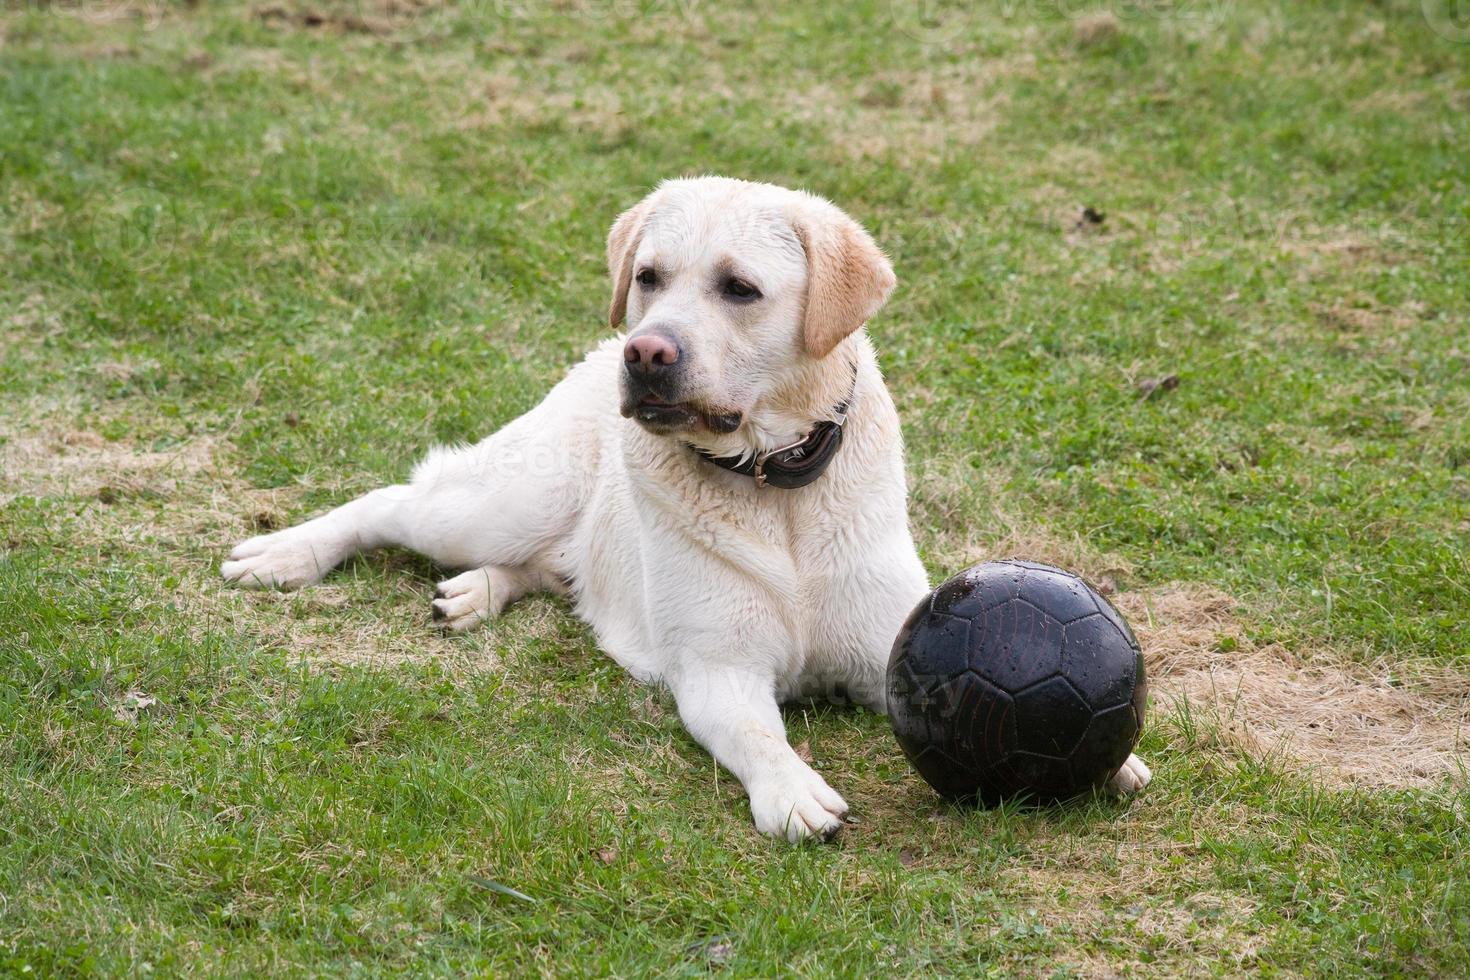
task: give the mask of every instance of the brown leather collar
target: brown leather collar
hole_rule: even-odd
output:
[[[801,440],[779,448],[745,458],[730,456],[717,456],[702,448],[691,446],[704,459],[726,470],[753,478],[757,488],[769,486],[785,489],[795,489],[807,486],[821,477],[841,446],[844,426],[853,394],[848,399],[834,408],[835,419],[818,422]],[[854,376],[854,394],[857,380]]]

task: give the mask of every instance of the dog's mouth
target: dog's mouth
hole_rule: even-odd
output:
[[[729,433],[738,429],[742,421],[742,413],[735,411],[705,409],[691,402],[667,402],[654,393],[645,393],[635,402],[623,402],[621,415],[631,418],[646,429],[659,434],[675,432],[707,431],[719,434]]]

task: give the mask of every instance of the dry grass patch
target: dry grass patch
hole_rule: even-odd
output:
[[[1366,296],[1360,295],[1345,298],[1330,304],[1324,303],[1312,304],[1311,309],[1320,323],[1337,333],[1345,335],[1365,335],[1377,338],[1395,339],[1398,334],[1413,327],[1427,312],[1427,307],[1422,302],[1410,301],[1395,307],[1387,307]]]
[[[235,541],[287,525],[301,493],[300,488],[258,489],[246,485],[229,458],[227,439],[213,436],[187,437],[168,450],[147,450],[124,440],[109,440],[89,429],[70,429],[52,417],[32,429],[0,424],[0,508],[23,496],[71,500],[80,504],[66,526],[69,543],[106,556],[125,552],[168,555],[175,563],[177,582],[171,586],[156,582],[198,630],[244,628],[264,644],[279,647],[317,664],[387,665],[434,660],[466,672],[495,666],[494,624],[470,637],[448,637],[432,627],[428,611],[433,582],[404,570],[387,589],[377,575],[336,574],[325,584],[296,593],[257,592],[228,588],[217,576],[217,564]],[[542,624],[519,622],[517,632],[535,636],[550,628],[551,610],[545,610]]]
[[[464,107],[464,113],[455,124],[458,129],[469,131],[500,128],[506,126],[537,127],[560,124],[579,132],[593,132],[606,139],[621,138],[630,132],[633,124],[625,113],[619,96],[608,87],[590,91],[582,86],[575,90],[553,91],[506,73],[498,73],[485,78],[477,96]]]
[[[1282,221],[1276,243],[1282,254],[1298,260],[1300,277],[1306,281],[1333,271],[1350,270],[1361,265],[1392,267],[1409,263],[1412,258],[1398,247],[1402,243],[1398,235],[1384,228],[1367,229],[1319,227],[1294,216]]]
[[[120,495],[139,493],[170,494],[178,492],[181,480],[196,479],[213,465],[214,439],[202,436],[165,451],[142,450],[124,441],[110,441],[93,430],[50,428],[16,433],[0,433],[8,436],[0,446],[0,506],[20,496],[63,496],[100,498],[107,504]]]
[[[1081,47],[1089,47],[1117,37],[1122,33],[1122,26],[1117,16],[1109,11],[1098,11],[1077,16],[1072,22],[1073,40]]]
[[[1275,931],[1254,920],[1256,908],[1244,895],[1221,891],[1209,881],[1202,855],[1194,845],[1155,839],[1145,841],[1099,840],[1094,836],[1058,835],[1042,847],[1033,848],[1010,865],[1003,875],[1003,887],[1037,912],[1040,921],[1050,928],[1063,928],[1085,938],[1113,931],[1135,935],[1148,944],[1151,959],[1126,962],[1126,975],[1171,976],[1204,974],[1191,966],[1206,959],[1238,971],[1248,969],[1262,949],[1270,944]],[[1088,951],[1071,963],[1084,977],[1118,977],[1124,964],[1114,950],[1106,956]],[[1180,859],[1200,866],[1199,883],[1190,883],[1191,873],[1180,866]],[[1194,889],[1182,897],[1172,897],[1193,885]]]
[[[401,34],[422,35],[433,30],[438,20],[446,15],[445,4],[431,0],[349,0],[345,2],[326,1],[318,3],[275,3],[258,6],[252,11],[255,17],[271,26],[363,34],[392,38]]]
[[[920,71],[890,71],[873,73],[856,94],[820,83],[807,87],[799,101],[792,104],[792,115],[825,128],[828,141],[843,155],[851,159],[880,158],[892,155],[937,159],[950,149],[981,145],[998,126],[1009,98],[1001,81],[1038,77],[1035,54],[1027,54],[947,65]]]
[[[1251,756],[1292,761],[1328,784],[1376,787],[1426,787],[1461,778],[1470,734],[1470,677],[1448,668],[1410,662],[1359,664],[1332,650],[1316,650],[1308,660],[1278,644],[1256,646],[1245,636],[1234,612],[1240,605],[1225,593],[1204,586],[1175,584],[1154,590],[1119,594],[1112,599],[1135,627],[1146,654],[1155,704],[1181,706],[1205,720],[1232,747]]]
[[[854,806],[858,822],[844,830],[838,846],[858,856],[888,851],[903,869],[899,874],[921,893],[932,879],[960,875],[1004,896],[1020,918],[1012,923],[990,919],[973,926],[994,933],[1011,928],[1044,930],[1065,941],[1060,954],[1075,973],[1084,976],[1191,976],[1196,964],[1206,960],[1244,971],[1277,936],[1274,927],[1261,921],[1249,896],[1221,889],[1209,852],[1194,839],[1180,840],[1169,835],[1175,801],[1149,792],[1118,805],[1111,813],[1080,822],[1068,816],[1076,810],[1042,808],[1008,816],[1000,810],[971,811],[944,803],[903,765],[897,778],[847,775],[872,747],[859,747],[846,740],[815,749],[824,773]],[[1199,811],[1195,821],[1208,822],[1208,834],[1223,838],[1275,833],[1261,814],[1243,806],[1222,806]],[[1003,842],[1003,854],[990,865],[976,865],[976,836]],[[854,877],[869,875],[870,864],[853,862],[848,869]]]

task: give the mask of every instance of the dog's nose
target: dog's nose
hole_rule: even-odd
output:
[[[645,333],[631,338],[625,343],[624,353],[626,365],[629,371],[641,374],[652,374],[677,362],[681,353],[679,348],[672,338],[656,333]]]

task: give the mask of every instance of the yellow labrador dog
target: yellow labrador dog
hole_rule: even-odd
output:
[[[602,343],[532,410],[474,447],[433,449],[407,484],[377,490],[302,525],[240,543],[220,569],[225,579],[250,587],[304,587],[360,550],[404,546],[464,572],[439,584],[432,615],[452,631],[472,628],[530,590],[569,590],[604,650],[638,678],[670,688],[687,729],[745,786],[758,830],[792,840],[833,834],[842,827],[848,804],[789,746],[778,706],[783,700],[841,694],[883,713],[885,661],[901,621],[929,587],[909,533],[900,425],[863,327],[896,285],[890,262],[861,227],[825,199],[765,184],[711,177],[666,182],[615,222],[606,246],[613,290],[609,324],[628,333]],[[1125,790],[1142,788],[1148,769],[1132,758],[1114,781]]]

